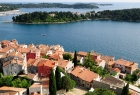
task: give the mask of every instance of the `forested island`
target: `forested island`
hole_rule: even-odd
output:
[[[139,23],[140,19],[140,9],[138,8],[133,8],[135,9],[130,9],[116,10],[110,11],[112,10],[107,10],[99,12],[98,11],[99,16],[98,14],[97,18],[102,19],[118,20],[127,21],[138,21]]]
[[[55,23],[70,22],[77,21],[86,19],[91,18],[93,17],[94,19],[94,12],[87,13],[83,13],[83,14],[76,12],[78,13],[66,12],[34,12],[32,13],[28,13],[13,17],[12,20],[13,18],[13,22],[24,23]]]
[[[83,13],[75,12],[77,13],[69,12],[36,12],[23,14],[18,16],[15,16],[11,19],[13,19],[13,22],[20,23],[57,23],[72,22],[86,20],[95,20],[99,19],[108,20],[114,20],[131,21],[140,21],[140,9],[125,9],[123,10],[112,10],[114,11],[107,10],[100,12],[95,13],[94,11]]]
[[[69,4],[55,3],[39,3],[35,4],[37,3],[33,3],[21,4],[23,3],[17,4],[5,3],[1,3],[3,4],[0,4],[1,8],[0,6],[0,11],[6,11],[13,10],[21,8],[72,8],[76,9],[89,8],[87,9],[99,8],[96,4],[92,4],[88,3],[90,4],[84,3],[79,3],[73,4]]]

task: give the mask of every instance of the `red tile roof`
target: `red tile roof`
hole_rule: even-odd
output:
[[[92,82],[94,79],[98,78],[99,75],[83,67],[80,67],[79,66],[75,67],[75,69],[70,73],[73,75],[76,77],[77,77],[83,80],[88,82]]]
[[[120,73],[121,71],[121,69],[119,68],[113,68],[109,71],[117,72]]]
[[[64,60],[60,59],[56,62],[58,62],[58,66],[63,67],[61,68],[65,68],[69,62],[68,60]]]
[[[48,56],[50,57],[48,58],[56,60],[60,59],[60,56],[56,54],[53,54]]]
[[[136,63],[135,62],[131,62],[123,59],[118,59],[118,61],[117,59],[115,63],[121,65],[128,67],[131,67],[133,69],[137,69],[138,68]]]
[[[114,61],[110,61],[109,63],[108,61],[108,65],[112,65],[111,66],[115,64],[115,62]]]
[[[1,49],[0,48],[0,53],[4,53],[8,52],[11,48],[10,47],[6,47]]]
[[[44,66],[42,65],[47,66],[53,68],[55,67],[55,62],[54,62],[51,60],[41,60],[38,65],[39,66]]]

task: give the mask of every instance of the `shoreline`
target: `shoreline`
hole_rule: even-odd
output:
[[[0,12],[0,16],[13,15],[17,15],[26,13],[27,12],[22,12],[19,10],[11,10],[7,11],[4,11]]]
[[[136,21],[130,20],[118,20],[106,18],[107,19],[103,18],[99,18],[97,19],[86,19],[74,21],[70,21],[60,22],[34,22],[32,23],[20,22],[7,21],[3,21],[3,23],[9,23],[22,24],[61,24],[75,22],[88,21],[95,21],[100,20],[104,20],[117,21],[131,22],[140,22],[140,20]]]

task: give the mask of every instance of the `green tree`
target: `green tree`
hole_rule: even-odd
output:
[[[88,92],[84,95],[116,95],[116,94],[109,90],[104,88],[95,88],[93,92]],[[125,94],[124,93],[124,95],[125,95]]]
[[[49,91],[50,95],[56,95],[56,82],[54,74],[53,69],[51,68],[49,80]]]
[[[64,53],[66,54],[63,54],[63,58],[66,60],[72,60],[72,55],[68,53]]]
[[[84,65],[86,68],[90,67],[91,68],[94,64],[95,66],[95,63],[92,59],[90,53],[88,53],[88,55],[85,60]]]
[[[121,95],[129,95],[129,81],[125,87],[124,85]]]
[[[61,89],[62,77],[61,79],[60,69],[58,65],[55,72],[56,85],[58,91],[59,90]]]
[[[77,66],[77,52],[75,50],[73,62],[74,63],[74,67]]]
[[[132,81],[137,81],[138,79],[138,74],[134,72],[132,75]]]
[[[66,92],[71,89],[71,84],[72,86],[71,79],[69,77],[65,76],[63,77],[62,78],[62,88],[66,90]]]

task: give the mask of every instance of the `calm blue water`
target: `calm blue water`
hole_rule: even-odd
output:
[[[118,58],[123,58],[128,60],[138,62],[140,65],[140,23],[132,22],[111,21],[107,20],[101,21],[86,21],[69,23],[61,24],[33,24],[35,25],[27,24],[29,25],[23,24],[3,23],[2,22],[2,21],[7,20],[11,20],[11,16],[1,16],[0,19],[0,40],[6,39],[10,40],[13,39],[17,39],[20,43],[31,44],[29,43],[40,44],[47,44],[49,45],[58,44],[62,45],[65,49],[65,51],[75,51],[73,50],[81,51],[79,50],[85,51],[89,51],[93,50],[102,54],[106,55],[115,56],[116,60]],[[55,9],[51,8],[47,9],[21,9],[21,11],[28,12],[30,12],[38,10],[46,11],[57,10],[61,10],[62,11],[62,9]],[[83,12],[88,9],[81,10],[80,8],[80,10],[76,10],[76,11]],[[110,7],[112,6],[105,6],[104,5],[105,9]],[[45,32],[46,36],[42,36],[41,34],[44,34]],[[69,10],[73,11],[75,9],[68,9]],[[63,10],[67,10],[67,9],[63,9]],[[114,8],[115,9],[113,5],[112,7]]]

